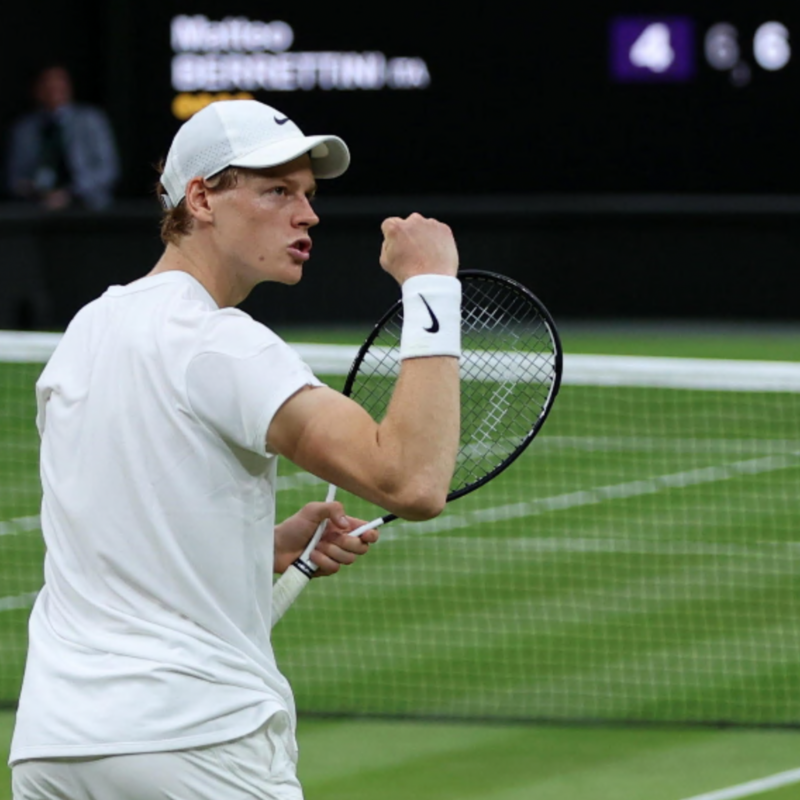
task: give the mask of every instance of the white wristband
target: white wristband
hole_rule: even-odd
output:
[[[402,284],[403,312],[403,323],[400,348],[400,359],[423,357],[442,356],[461,357],[461,282],[455,277],[431,274],[412,276]]]

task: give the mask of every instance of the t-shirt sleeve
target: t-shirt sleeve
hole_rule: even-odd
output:
[[[215,333],[216,343],[194,356],[187,367],[186,378],[187,397],[192,410],[205,425],[219,433],[225,441],[262,455],[266,455],[266,434],[274,415],[287,400],[305,386],[323,386],[296,352],[268,329],[252,320],[238,320],[234,319],[232,323],[220,325]]]

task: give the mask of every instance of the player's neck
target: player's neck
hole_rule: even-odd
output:
[[[248,296],[252,288],[240,285],[232,271],[218,260],[211,260],[205,257],[203,249],[192,245],[188,239],[184,239],[180,245],[168,244],[163,254],[150,273],[152,275],[170,271],[183,271],[193,276],[208,292],[220,308],[236,306]]]

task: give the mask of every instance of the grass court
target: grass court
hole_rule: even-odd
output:
[[[562,800],[568,798],[682,800],[800,767],[800,738],[793,730],[717,730],[701,724],[788,726],[800,723],[800,550],[795,543],[800,517],[800,395],[781,392],[734,392],[566,385],[544,430],[518,463],[498,480],[450,506],[438,520],[419,524],[392,523],[365,562],[333,579],[314,582],[276,630],[276,653],[295,687],[300,711],[301,775],[312,798],[406,797]],[[0,600],[0,699],[12,702],[18,692],[30,602],[42,579],[32,389],[39,365],[5,364],[0,366]],[[576,330],[563,332],[566,352],[800,361],[800,333],[793,331]],[[324,494],[325,486],[287,466],[280,474],[279,517]],[[364,332],[291,331],[287,340],[360,342]],[[758,794],[777,800],[800,796],[800,783]],[[354,498],[344,498],[348,512],[367,518],[378,513]],[[0,716],[0,748],[10,727],[11,711]]]

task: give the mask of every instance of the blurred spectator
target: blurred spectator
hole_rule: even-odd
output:
[[[14,197],[38,202],[47,209],[61,209],[77,203],[93,208],[103,208],[111,203],[113,186],[119,175],[119,161],[111,127],[105,113],[97,108],[73,103],[73,88],[70,74],[62,65],[51,65],[39,72],[33,84],[33,94],[39,109],[18,119],[12,129],[7,161],[8,188]]]

